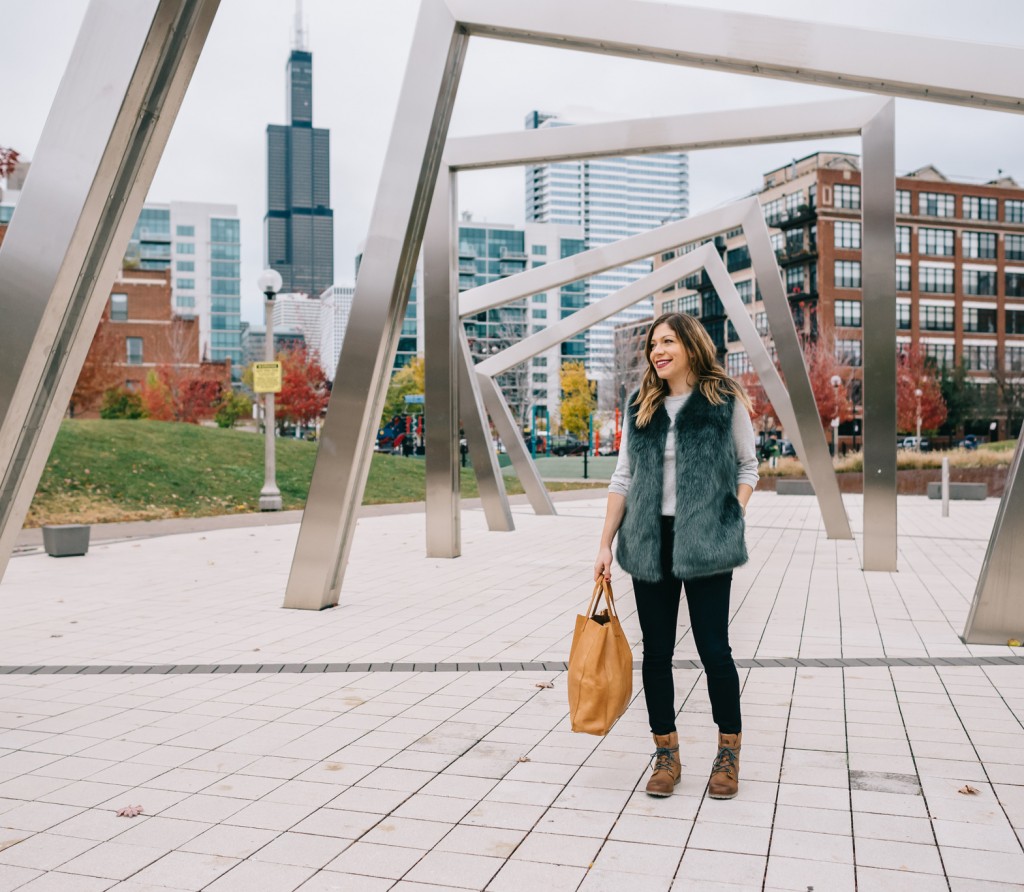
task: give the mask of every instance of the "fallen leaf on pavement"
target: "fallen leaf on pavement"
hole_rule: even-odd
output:
[[[23,841],[26,838],[19,838],[21,839],[0,840],[0,852],[15,845]]]
[[[535,687],[542,688],[553,688],[553,683],[549,682],[539,682],[541,683],[536,683]]]
[[[966,784],[957,791],[962,794],[969,795],[977,794],[979,791],[975,788],[967,784]]]
[[[517,759],[517,762],[523,763],[526,762],[531,762],[530,757],[523,755]]]
[[[143,807],[140,805],[130,805],[121,808],[116,812],[117,816],[133,818],[143,813]]]

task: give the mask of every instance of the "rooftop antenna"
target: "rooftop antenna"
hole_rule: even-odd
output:
[[[308,51],[307,39],[307,35],[303,20],[303,15],[302,0],[296,0],[296,4],[294,17],[293,40],[293,50]]]

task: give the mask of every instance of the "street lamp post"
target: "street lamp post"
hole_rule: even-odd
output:
[[[834,400],[835,414],[831,424],[832,430],[832,453],[834,457],[837,453],[836,440],[839,423],[839,412],[838,391],[843,382],[839,375],[835,374],[831,378],[831,382],[834,392]]]
[[[276,480],[275,431],[275,394],[267,391],[264,395],[265,455],[265,480],[260,494],[259,505],[261,511],[280,511],[282,507],[282,499]],[[279,273],[271,268],[261,274],[258,280],[259,287],[265,296],[265,318],[266,328],[265,359],[269,362],[274,361],[273,309],[273,300],[282,287],[282,279]]]
[[[916,400],[916,442],[915,447],[917,451],[921,452],[921,430],[922,424],[921,399],[923,392],[921,388],[916,388],[914,392]]]

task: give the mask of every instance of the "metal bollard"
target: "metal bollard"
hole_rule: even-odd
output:
[[[941,488],[942,510],[942,517],[949,517],[949,457],[943,457],[941,471]]]

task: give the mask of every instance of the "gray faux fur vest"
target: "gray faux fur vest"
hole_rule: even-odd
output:
[[[617,561],[628,574],[648,582],[661,581],[660,550],[664,453],[670,425],[674,427],[677,477],[672,569],[674,578],[686,579],[723,573],[747,562],[742,511],[736,496],[737,459],[732,430],[733,398],[714,406],[696,388],[679,411],[673,426],[663,405],[659,407],[647,427],[636,427],[635,393],[629,402],[627,443],[632,478],[626,501],[626,513],[618,534]]]

